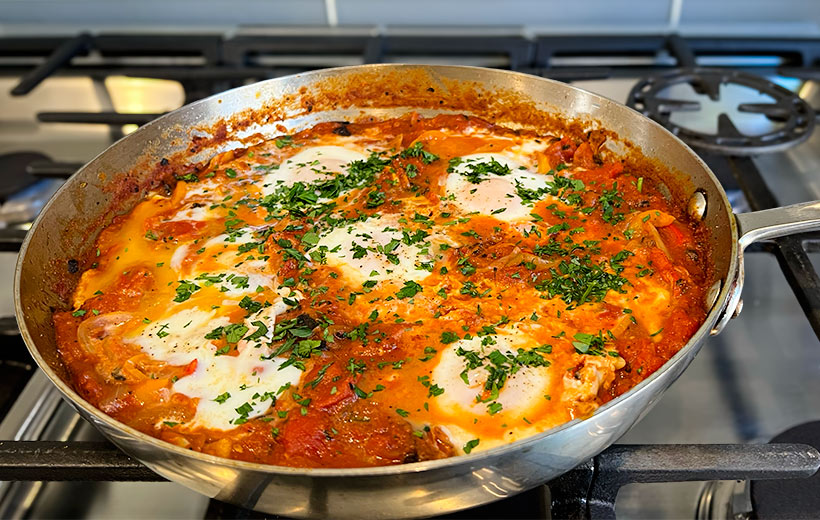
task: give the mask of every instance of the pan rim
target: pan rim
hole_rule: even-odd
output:
[[[709,167],[689,146],[667,129],[624,104],[575,86],[558,81],[518,72],[460,65],[369,64],[322,69],[270,79],[218,93],[181,107],[152,121],[113,143],[78,170],[72,178],[65,182],[45,205],[33,223],[20,248],[15,268],[14,285],[15,314],[22,338],[35,362],[73,407],[111,428],[156,448],[211,464],[272,475],[299,476],[321,478],[355,477],[360,478],[426,472],[453,466],[479,466],[488,461],[528,447],[548,437],[587,421],[595,421],[594,417],[627,404],[632,396],[651,386],[693,349],[699,350],[724,308],[732,287],[731,281],[738,269],[738,231],[726,193]],[[575,91],[598,101],[610,103],[639,117],[646,124],[653,126],[672,138],[692,156],[717,188],[721,198],[722,210],[729,213],[732,250],[730,256],[728,269],[717,298],[702,324],[682,348],[651,375],[621,395],[602,405],[591,415],[583,419],[576,419],[513,442],[474,453],[433,460],[386,466],[343,468],[304,468],[273,465],[235,460],[186,449],[141,432],[109,416],[88,402],[58,376],[36,348],[36,342],[27,327],[20,292],[23,263],[34,232],[60,195],[71,188],[79,175],[122,142],[147,130],[184,111],[192,111],[221,97],[242,90],[252,91],[266,84],[296,78],[380,70],[423,69],[437,71],[463,70],[469,72],[495,75],[499,77],[513,75],[524,81],[541,81]],[[146,465],[153,467],[149,460]]]

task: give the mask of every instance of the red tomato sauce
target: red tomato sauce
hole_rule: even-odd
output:
[[[99,261],[85,273],[75,293],[75,309],[54,313],[59,350],[77,391],[92,404],[128,426],[186,448],[238,460],[302,467],[348,467],[398,464],[451,456],[510,442],[590,413],[651,375],[685,344],[705,319],[704,296],[710,273],[707,230],[689,219],[680,203],[663,195],[652,172],[632,171],[602,149],[598,139],[578,140],[511,130],[468,116],[448,115],[427,119],[414,115],[391,120],[349,124],[329,123],[222,155],[180,180],[170,195],[153,194],[126,215],[117,218],[97,239]],[[246,402],[231,401],[247,390],[245,383],[215,396],[190,382],[218,373],[291,379],[285,384],[258,388]],[[175,315],[207,316],[207,327],[191,335],[187,325],[167,326]],[[327,147],[308,164],[289,159],[317,147]],[[346,157],[362,157],[332,164],[333,154]],[[215,421],[230,411],[229,427]]]

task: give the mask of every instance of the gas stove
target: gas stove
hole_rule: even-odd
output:
[[[820,198],[820,142],[813,109],[820,106],[820,39],[687,38],[676,35],[599,37],[488,35],[476,31],[415,33],[368,29],[299,34],[291,30],[241,30],[229,37],[217,34],[177,35],[80,34],[70,38],[0,38],[0,217],[0,277],[8,287],[0,305],[0,518],[125,518],[264,518],[260,514],[211,500],[160,478],[107,443],[68,407],[28,357],[14,323],[11,284],[15,252],[37,212],[66,177],[116,139],[160,115],[183,104],[246,83],[328,66],[384,62],[414,62],[464,64],[503,68],[565,81],[630,105],[671,129],[699,152],[723,183],[737,213]],[[820,486],[816,448],[820,450],[820,342],[819,234],[780,238],[747,249],[743,312],[718,336],[711,338],[693,363],[648,415],[614,447],[544,486],[448,517],[460,518],[815,518]]]

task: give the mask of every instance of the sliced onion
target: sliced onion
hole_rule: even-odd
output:
[[[102,343],[122,326],[133,318],[132,314],[125,312],[111,312],[90,318],[82,322],[79,326],[77,332],[79,342],[83,349],[92,354],[99,354]]]
[[[523,262],[529,262],[534,264],[540,268],[546,269],[553,265],[542,258],[530,253],[523,252],[520,248],[516,247],[508,254],[497,259],[489,265],[493,267],[505,267],[517,265]]]
[[[656,210],[648,210],[636,214],[632,217],[629,223],[629,228],[636,230],[644,230],[643,234],[654,241],[656,246],[671,260],[672,257],[657,229],[665,227],[672,224],[676,220],[672,215]]]
[[[671,260],[672,257],[659,233],[654,225],[649,222],[645,222],[643,226],[648,232],[654,241],[656,246],[665,254],[667,258]]]
[[[610,331],[612,332],[615,337],[619,337],[632,323],[629,315],[625,315],[620,317],[617,322]]]

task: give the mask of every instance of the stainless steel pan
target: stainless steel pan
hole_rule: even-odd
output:
[[[637,422],[686,368],[709,336],[720,332],[737,308],[743,279],[743,247],[756,240],[820,228],[820,201],[736,216],[714,175],[695,153],[665,129],[625,106],[566,84],[511,72],[465,67],[439,66],[374,65],[318,71],[249,85],[188,105],[147,125],[110,147],[74,175],[47,204],[21,248],[15,282],[16,311],[22,335],[36,362],[82,416],[119,447],[165,477],[211,497],[261,511],[295,517],[384,518],[434,515],[483,504],[532,488],[572,468],[608,447]],[[51,315],[54,310],[70,307],[68,299],[81,271],[90,264],[95,236],[116,215],[129,211],[148,189],[161,185],[164,166],[185,155],[205,159],[218,151],[329,120],[351,120],[366,114],[385,119],[415,110],[427,115],[444,112],[469,112],[503,123],[549,130],[560,121],[617,132],[624,151],[639,149],[650,163],[656,160],[673,173],[665,181],[672,191],[689,202],[689,210],[710,228],[714,275],[706,320],[689,342],[657,372],[622,396],[601,407],[588,419],[575,421],[512,444],[465,456],[389,467],[350,469],[302,469],[238,462],[186,450],[137,432],[88,405],[71,387],[56,351]]]

